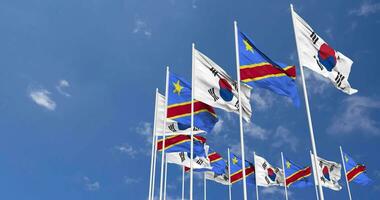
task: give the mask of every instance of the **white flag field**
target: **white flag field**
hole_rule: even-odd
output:
[[[182,128],[176,121],[169,119],[168,120],[165,116],[165,98],[166,97],[159,93],[157,95],[156,108],[156,112],[155,117],[156,115],[156,122],[155,120],[156,126],[156,131],[155,135],[158,136],[163,136],[164,130],[164,121],[166,118],[166,130],[165,134],[166,136],[183,134],[181,135],[190,135],[191,133],[191,128]],[[194,127],[194,129],[193,133],[196,134],[203,133],[206,132],[198,129],[199,128]]]
[[[204,171],[206,178],[206,179],[211,180],[224,185],[230,185],[229,183],[229,179],[228,174],[221,174],[219,175],[212,171],[206,171],[205,173]]]
[[[213,107],[219,108],[227,111],[232,112],[239,113],[239,95],[238,91],[237,82],[232,79],[223,69],[210,59],[199,51],[194,48],[194,71],[195,75],[194,80],[194,85],[195,89],[194,94],[194,98],[207,104]],[[250,102],[251,87],[241,82],[241,91],[242,111],[243,117],[245,121],[250,121],[251,115],[252,114]]]
[[[323,76],[331,80],[335,87],[344,92],[350,95],[356,93],[358,90],[351,88],[348,80],[353,62],[352,60],[344,55],[340,52],[335,50],[328,45],[295,11],[292,11],[293,21],[296,40],[299,56],[300,65],[306,67]]]
[[[254,156],[255,168],[256,184],[259,186],[265,186],[263,187],[274,186],[283,186],[284,184],[284,173],[282,169],[277,167],[274,167],[270,164],[262,157],[256,155]]]
[[[178,164],[179,165],[190,168],[191,162],[192,164],[193,169],[207,169],[211,170],[210,160],[206,157],[199,156],[195,156],[192,160],[190,152],[173,152],[171,153],[166,153],[166,158],[168,163]],[[205,144],[204,146],[206,155],[207,155],[209,147]]]
[[[318,178],[322,186],[325,187],[329,188],[333,190],[338,191],[342,189],[342,186],[338,183],[341,178],[341,168],[342,168],[341,164],[331,161],[330,161],[317,157],[317,165],[314,165],[314,161],[313,154],[311,154],[312,166],[316,166],[315,172],[318,172],[319,177],[315,177],[318,175],[314,175],[314,178]],[[315,185],[318,185],[318,182],[316,181]]]

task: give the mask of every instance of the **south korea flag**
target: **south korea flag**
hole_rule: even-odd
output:
[[[267,162],[267,160],[262,157],[255,155],[254,156],[255,167],[256,183],[257,185],[266,187],[271,186],[283,186],[284,184],[284,173],[282,169],[277,167],[273,167],[272,165]]]
[[[190,168],[191,163],[194,170],[195,169],[206,169],[210,170],[212,169],[209,158],[207,157],[200,156],[194,155],[194,157],[195,158],[191,159],[191,153],[189,152],[175,152],[171,153],[166,153],[166,158],[168,163],[178,164],[179,165]],[[208,153],[209,146],[205,144],[205,146],[204,144],[206,154],[205,155],[209,154]]]
[[[335,50],[320,37],[292,8],[292,15],[295,34],[299,57],[300,65],[304,66],[325,77],[331,80],[335,87],[349,95],[356,93],[358,90],[351,88],[348,80],[353,62],[352,60],[344,55],[340,52]]]
[[[194,72],[195,76],[194,81],[195,88],[194,89],[194,98],[207,104],[213,107],[219,108],[227,111],[232,112],[239,113],[239,99],[238,86],[237,82],[230,77],[224,70],[209,58],[194,48]],[[250,102],[251,87],[241,82],[241,91],[242,111],[243,117],[245,121],[249,122],[252,114]]]
[[[341,164],[331,161],[330,161],[317,157],[317,165],[314,165],[314,159],[313,154],[311,154],[312,166],[316,166],[316,168],[317,169],[313,170],[318,172],[319,177],[314,176],[319,179],[319,181],[323,187],[326,187],[336,191],[342,190],[342,186],[338,183],[341,178],[341,168],[342,168]],[[315,184],[318,184],[317,180]]]

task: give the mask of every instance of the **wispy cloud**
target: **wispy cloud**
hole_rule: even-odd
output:
[[[131,145],[127,144],[122,144],[124,145],[115,146],[115,149],[119,151],[119,152],[127,155],[132,158],[135,158],[135,156],[138,152],[138,151],[134,149]]]
[[[50,93],[48,90],[41,88],[39,89],[30,89],[29,93],[29,97],[38,105],[43,107],[51,111],[54,111],[56,108],[56,103],[52,100],[50,96],[49,97]]]
[[[370,1],[362,1],[362,2],[358,8],[350,10],[349,13],[350,14],[351,14],[359,16],[367,16],[371,14],[374,14],[380,11],[380,3],[373,3]]]
[[[304,73],[307,87],[308,91],[314,94],[325,94],[327,88],[331,86],[333,86],[332,85],[328,79],[323,77],[323,76],[316,73],[308,69],[304,68]],[[296,79],[299,81],[301,81],[301,79]],[[302,84],[301,82],[300,84]]]
[[[146,137],[147,142],[151,144],[152,140],[153,130],[152,125],[153,127],[152,123],[148,122],[140,122],[138,126],[135,128],[135,132],[145,137]]]
[[[100,189],[100,183],[97,181],[92,181],[89,177],[85,176],[84,175],[83,180],[85,185],[85,189],[89,191],[96,191]]]
[[[255,91],[257,92],[252,93],[251,98],[252,102],[253,100],[254,109],[260,111],[264,111],[270,108],[274,104],[275,98],[274,94],[271,92],[267,90],[261,89],[259,89]]]
[[[265,196],[272,195],[283,196],[285,195],[285,191],[284,191],[283,187],[263,187],[260,192],[261,194]],[[288,196],[291,196],[292,194],[288,189]]]
[[[140,183],[142,179],[140,178],[125,177],[124,180],[125,183],[128,184],[135,184]]]
[[[65,89],[70,87],[70,85],[68,81],[66,80],[60,80],[57,86],[56,87],[57,91],[62,95],[68,97],[72,96],[71,95],[63,90],[65,90]]]
[[[132,32],[135,34],[142,34],[147,37],[151,37],[152,35],[152,33],[150,29],[145,21],[141,19],[136,19],[135,22],[135,24]]]
[[[256,139],[265,140],[269,137],[267,136],[271,133],[269,131],[263,128],[256,124],[252,123],[245,123],[244,126],[244,131],[247,135],[252,137]]]
[[[295,151],[299,141],[298,141],[297,137],[292,134],[291,133],[288,129],[282,126],[278,126],[275,132],[274,137],[275,138],[272,144],[273,147],[278,148],[283,146],[288,147],[290,147],[291,150]]]
[[[328,133],[338,135],[351,133],[355,131],[361,134],[380,135],[380,131],[379,124],[376,120],[372,119],[371,114],[377,109],[377,113],[380,108],[380,101],[368,97],[358,96],[350,96],[344,100],[341,108],[335,113],[339,113],[334,116],[330,125],[327,130]]]
[[[217,123],[216,123],[212,131],[213,134],[219,135],[223,129],[224,120],[220,118],[219,119]]]
[[[197,2],[197,0],[192,0],[192,8],[196,9],[198,7]]]

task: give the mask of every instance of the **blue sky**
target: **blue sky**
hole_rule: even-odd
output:
[[[37,199],[92,199],[146,199],[148,190],[150,159],[149,137],[152,129],[155,87],[164,92],[165,66],[170,65],[172,71],[190,80],[191,64],[191,43],[195,42],[198,49],[222,66],[231,76],[236,77],[233,29],[233,20],[237,20],[240,29],[255,40],[257,46],[273,59],[292,64],[298,63],[289,7],[289,1],[264,1],[164,0],[160,1],[146,0],[133,1],[123,0],[76,0],[54,1],[32,0],[0,0],[0,178],[0,199]],[[369,176],[375,181],[372,186],[364,187],[351,184],[353,198],[374,199],[380,195],[380,162],[377,155],[380,132],[380,110],[378,52],[380,29],[380,2],[371,0],[345,1],[292,1],[297,12],[331,45],[352,59],[354,63],[350,78],[351,85],[359,90],[358,94],[347,96],[319,77],[306,70],[310,102],[318,151],[320,157],[340,162],[339,145],[356,160],[367,165]],[[249,161],[253,159],[253,151],[275,164],[280,165],[280,152],[301,165],[310,164],[308,152],[311,148],[303,99],[300,109],[294,108],[289,100],[256,87],[252,92],[251,102],[254,112],[251,125],[245,127],[246,150]],[[239,145],[237,115],[217,110],[220,120],[213,132],[207,135],[208,143],[223,156],[227,157],[227,146],[237,154]],[[168,196],[172,199],[180,198],[180,171],[178,166],[170,165],[168,179]],[[227,187],[208,181],[208,197],[212,199],[228,199]],[[290,189],[291,199],[314,199],[314,188],[302,189]],[[283,199],[282,188],[260,188],[260,195],[269,199]],[[325,189],[325,197],[329,199],[347,199],[345,183],[341,182],[344,190],[337,192]],[[195,193],[197,200],[202,197],[202,183],[196,175]],[[242,194],[242,184],[235,184],[233,188],[233,199],[240,199]],[[254,199],[254,187],[249,187],[249,199]],[[299,81],[299,95],[303,96]]]

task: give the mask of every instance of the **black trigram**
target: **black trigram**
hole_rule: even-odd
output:
[[[176,132],[177,131],[174,125],[175,124],[171,124],[168,126],[169,130],[171,130],[172,132]]]
[[[268,184],[272,183],[271,182],[267,176],[266,175],[265,179],[267,183]]]
[[[220,98],[215,94],[215,88],[212,88],[208,90],[209,93],[214,100],[215,101],[216,101]]]
[[[234,106],[235,106],[238,111],[239,111],[239,100],[237,100]]]
[[[201,165],[205,162],[203,160],[199,159],[195,162],[198,164]]]
[[[265,161],[262,165],[262,166],[265,170],[267,166],[267,163]]]
[[[215,68],[211,67],[210,70],[214,75],[215,76],[217,76],[218,72]]]
[[[314,44],[316,44],[316,43],[319,39],[319,37],[314,33],[316,32],[312,32],[310,36]]]
[[[184,152],[180,152],[179,155],[182,163],[183,162],[185,161],[185,153]]]
[[[238,92],[238,86],[237,82],[234,82],[232,83],[236,91]]]
[[[345,76],[343,76],[339,71],[335,79],[335,81],[338,87],[340,88],[341,84],[345,78]]]

